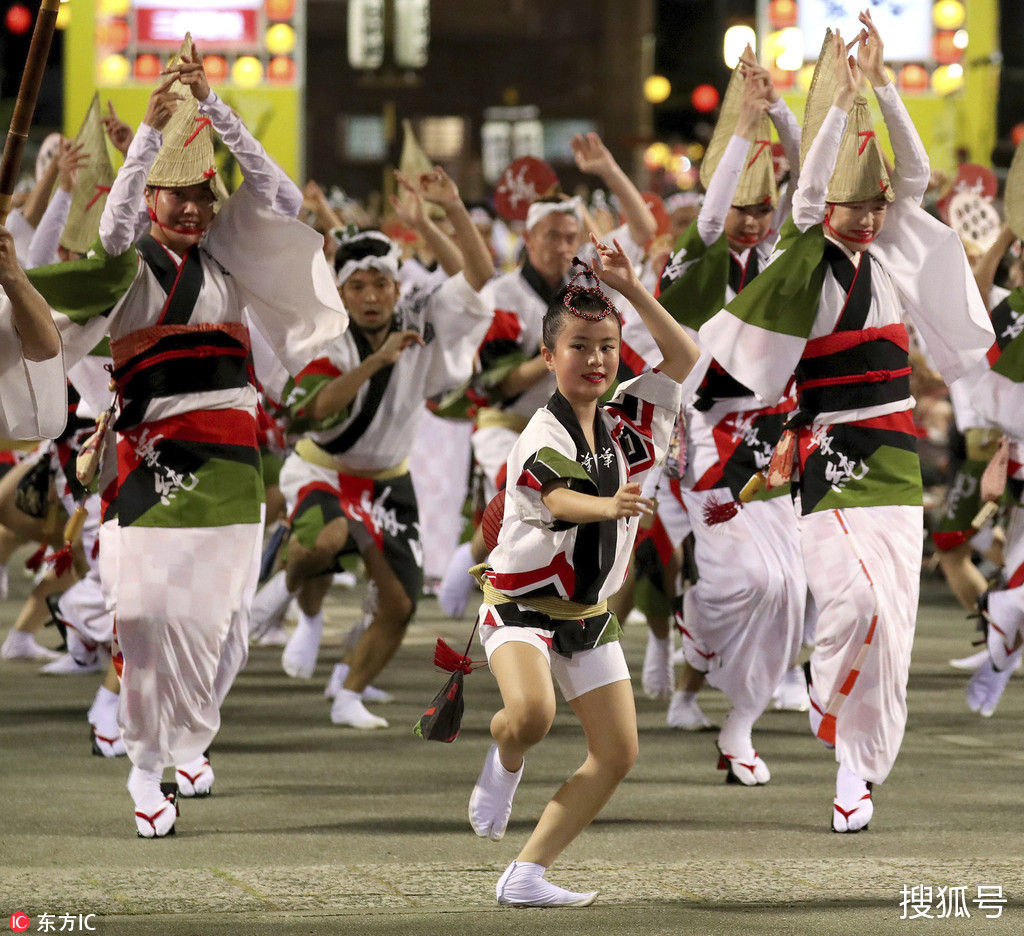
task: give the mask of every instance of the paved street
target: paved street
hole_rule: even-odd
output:
[[[291,681],[279,668],[279,650],[256,647],[226,704],[212,758],[218,780],[210,799],[183,802],[174,839],[137,840],[124,784],[129,764],[90,756],[85,713],[97,686],[97,677],[40,677],[35,664],[0,663],[2,746],[0,753],[0,925],[16,910],[30,914],[34,933],[41,917],[86,914],[100,936],[249,936],[305,934],[651,934],[1016,934],[1024,931],[1024,841],[1020,807],[1024,758],[1024,677],[1014,677],[996,717],[984,720],[965,709],[965,676],[947,667],[948,658],[969,653],[970,626],[937,583],[928,582],[921,608],[910,688],[910,722],[901,757],[888,783],[876,790],[876,815],[868,832],[844,837],[828,832],[835,762],[808,731],[804,714],[767,712],[754,738],[774,777],[765,789],[726,787],[715,765],[714,733],[687,735],[665,727],[664,704],[639,698],[641,753],[638,765],[606,810],[548,874],[572,889],[601,889],[597,904],[585,910],[511,911],[495,906],[494,882],[521,845],[550,794],[583,756],[582,735],[563,703],[550,737],[529,757],[507,837],[497,844],[473,837],[466,818],[466,803],[488,743],[487,725],[499,697],[486,669],[469,676],[463,736],[452,746],[423,742],[410,729],[445,678],[429,665],[437,633],[464,645],[471,623],[443,621],[433,600],[426,600],[399,656],[378,682],[397,697],[394,705],[374,707],[391,721],[389,730],[366,733],[332,727],[322,693],[344,631],[358,611],[362,588],[332,594],[320,666],[310,682]],[[942,919],[939,887],[962,887],[970,918]],[[975,902],[979,888],[999,886],[1008,901],[1000,919],[988,920]],[[13,599],[0,604],[0,633],[12,622],[30,582],[12,572]],[[631,626],[625,640],[632,670],[639,673],[646,632]],[[703,693],[705,712],[720,720],[727,708],[719,692]],[[932,888],[904,907],[902,889]],[[58,637],[51,627],[39,639],[53,646]]]

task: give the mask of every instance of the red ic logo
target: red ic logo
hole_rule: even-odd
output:
[[[12,932],[22,933],[27,931],[30,926],[30,919],[28,915],[23,912],[14,912],[9,918],[9,926]]]

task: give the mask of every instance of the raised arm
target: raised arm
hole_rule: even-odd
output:
[[[435,167],[432,172],[421,174],[417,182],[418,193],[424,199],[439,205],[444,211],[453,228],[455,245],[461,253],[465,278],[472,289],[477,292],[489,281],[493,274],[493,264],[489,249],[461,199],[458,189],[441,167]]]
[[[793,199],[793,221],[801,232],[824,221],[828,186],[834,169],[839,149],[848,121],[848,115],[858,92],[860,81],[860,70],[848,53],[841,35],[838,31],[834,34],[832,51],[838,82],[834,101],[807,153]]]
[[[26,267],[31,268],[56,262],[58,248],[71,205],[74,190],[78,183],[78,172],[88,161],[88,154],[82,154],[82,145],[61,139],[59,155],[55,160],[58,164],[59,186],[42,217],[30,244]]]
[[[973,268],[973,272],[976,283],[987,308],[989,307],[989,297],[995,278],[1000,263],[1016,239],[1015,235],[1008,225],[1004,224],[994,242],[986,252],[978,259]]]
[[[401,188],[401,197],[390,196],[389,200],[400,222],[419,234],[446,274],[452,276],[462,271],[463,265],[462,253],[452,240],[430,218],[416,184],[401,172],[395,171],[394,175]]]
[[[13,323],[20,340],[23,358],[28,361],[44,361],[55,357],[61,350],[60,338],[52,317],[50,308],[46,301],[32,285],[17,259],[13,238],[6,228],[0,226],[0,285],[11,302]]]
[[[275,207],[279,187],[283,185],[294,186],[249,131],[239,116],[212,91],[206,76],[201,55],[193,42],[190,53],[165,72],[175,75],[191,92],[198,101],[200,112],[208,117],[213,128],[237,160],[245,180],[268,206]],[[302,202],[301,192],[296,188],[290,201]]]
[[[595,265],[595,273],[601,281],[619,292],[631,303],[642,319],[664,358],[655,368],[677,382],[683,382],[700,355],[698,347],[689,337],[683,328],[653,296],[641,284],[631,263],[619,244],[613,240],[614,249],[591,237],[598,254],[598,261]]]
[[[57,157],[53,157],[46,168],[29,193],[22,208],[22,215],[25,221],[33,228],[37,227],[48,204],[58,173]]]
[[[630,235],[636,244],[643,246],[656,234],[657,222],[638,189],[624,172],[596,133],[578,134],[570,141],[577,166],[583,172],[598,174],[618,200],[623,215],[630,229]]]
[[[177,76],[172,75],[164,80],[151,94],[143,120],[128,149],[125,162],[115,178],[100,220],[99,234],[103,248],[111,257],[123,254],[134,244],[138,235],[137,222],[149,171],[158,154],[163,141],[162,133],[182,98],[170,89]]]
[[[858,15],[863,26],[858,53],[858,67],[871,83],[884,119],[895,156],[895,170],[891,179],[894,195],[899,198],[909,198],[919,203],[926,192],[930,179],[929,159],[911,118],[885,70],[883,57],[884,49],[881,37],[871,18],[869,10]]]

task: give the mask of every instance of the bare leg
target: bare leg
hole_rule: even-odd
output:
[[[628,680],[620,680],[587,693],[569,702],[583,726],[587,740],[588,754],[584,763],[556,793],[545,809],[534,831],[516,860],[549,867],[558,856],[600,812],[634,764],[638,751],[637,725],[632,688]]]
[[[515,772],[522,766],[525,752],[546,736],[554,719],[556,703],[549,665],[539,649],[521,641],[510,641],[497,648],[490,656],[490,668],[497,681],[504,706],[493,717],[490,724],[491,734],[498,746],[499,759],[507,771]]]
[[[378,592],[378,607],[372,623],[360,639],[353,652],[350,669],[344,683],[344,688],[361,694],[375,677],[381,672],[397,651],[403,639],[413,612],[413,604],[380,550],[371,547],[363,556],[368,574],[376,584]]]
[[[969,543],[964,543],[952,549],[940,552],[938,556],[939,564],[950,587],[961,606],[966,610],[973,611],[979,597],[988,586],[984,577],[971,560],[971,547]]]

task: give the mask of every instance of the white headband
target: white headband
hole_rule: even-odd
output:
[[[670,215],[680,209],[686,207],[700,207],[703,203],[704,198],[701,194],[689,192],[679,192],[667,197],[664,202],[666,210]]]
[[[382,257],[374,256],[367,256],[357,260],[353,259],[345,262],[337,273],[337,284],[340,288],[354,272],[365,270],[375,270],[385,273],[391,278],[397,280],[399,276],[399,269],[400,261],[398,257],[390,254]]]
[[[577,196],[571,199],[559,202],[534,202],[529,207],[525,223],[525,230],[529,231],[544,218],[553,213],[558,213],[570,215],[576,219],[578,223],[582,224],[581,202]]]

